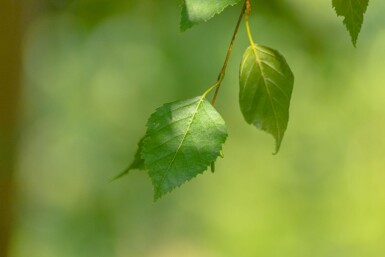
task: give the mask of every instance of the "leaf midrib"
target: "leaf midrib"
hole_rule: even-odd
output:
[[[159,185],[162,185],[166,177],[166,176],[175,160],[184,142],[191,127],[197,113],[199,108],[202,103],[204,99],[203,95],[199,100],[196,109],[195,109],[187,128],[179,145],[172,159],[163,175],[162,176]]]
[[[272,108],[276,125],[277,129],[277,134],[278,132],[277,139],[277,144],[279,148],[281,136],[281,131],[277,117],[277,114],[273,103],[271,94],[269,89],[267,85],[267,82],[265,78],[265,74],[261,66],[261,61],[257,52],[256,46],[252,44],[252,48],[256,59],[256,61],[258,64],[258,68],[259,68],[263,78],[264,83],[269,100],[270,104]],[[278,149],[275,150],[278,151]]]

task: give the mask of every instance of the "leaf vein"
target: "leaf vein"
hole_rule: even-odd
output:
[[[265,79],[272,84],[274,86],[279,89],[282,93],[282,95],[290,101],[290,98],[286,92],[272,80],[269,78]]]
[[[160,181],[159,185],[162,185],[166,177],[166,176],[174,162],[187,136],[193,122],[201,104],[203,103],[204,97],[201,97],[193,114],[187,128],[179,145],[173,157],[166,170],[163,174]]]
[[[258,67],[259,68],[263,78],[265,87],[268,97],[271,107],[273,112],[277,130],[277,138],[278,144],[280,143],[281,139],[281,131],[278,120],[277,114],[273,103],[271,94],[269,89],[267,85],[266,77],[259,58],[255,45],[253,45],[254,54],[255,54],[256,61],[258,64],[257,68]]]

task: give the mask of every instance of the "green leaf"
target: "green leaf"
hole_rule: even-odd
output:
[[[141,138],[138,144],[138,148],[135,154],[133,162],[132,162],[128,168],[127,168],[122,172],[113,178],[112,181],[120,178],[128,174],[130,170],[135,170],[133,169],[142,170],[146,170],[144,161],[141,157],[141,153],[143,146],[143,142],[145,138],[145,136]]]
[[[282,140],[287,127],[289,116],[289,109],[294,80],[293,74],[283,56],[277,51],[267,47],[255,44],[247,49],[243,57],[240,69],[240,89],[239,98],[241,110],[247,123],[252,124],[258,128],[270,133],[276,139],[276,147],[275,154],[279,151]]]
[[[184,31],[193,26],[202,22],[205,22],[209,20],[217,14],[221,13],[226,7],[236,5],[240,0],[184,0],[182,4],[181,19],[180,27],[182,31]]]
[[[171,191],[197,175],[204,172],[219,155],[223,144],[227,137],[227,129],[224,121],[220,115],[208,101],[203,96],[181,101],[166,104],[156,110],[151,116],[147,124],[147,131],[143,146],[142,157],[145,161],[145,165],[149,172],[154,188],[154,199],[156,200],[166,193]]]
[[[350,34],[352,41],[353,45],[356,46],[357,39],[361,29],[363,23],[364,17],[364,13],[366,12],[369,0],[332,0],[333,7],[334,7],[338,16],[343,16],[344,18],[343,22]]]

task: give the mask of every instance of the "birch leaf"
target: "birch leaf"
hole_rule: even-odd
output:
[[[154,187],[154,198],[155,200],[203,172],[215,161],[220,154],[223,144],[227,137],[227,131],[225,123],[221,116],[209,102],[203,97],[196,97],[191,99],[166,104],[156,110],[151,116],[147,124],[146,138],[143,145],[142,156]]]
[[[269,133],[275,138],[276,142],[275,154],[279,151],[282,140],[288,124],[289,116],[289,109],[294,80],[293,74],[284,57],[277,51],[267,47],[255,44],[247,49],[243,57],[240,69],[240,87],[239,100],[242,113],[247,123],[252,124],[256,127]]]

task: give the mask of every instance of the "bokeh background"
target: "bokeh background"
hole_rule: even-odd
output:
[[[286,58],[296,77],[292,101],[290,122],[280,153],[274,157],[274,143],[272,137],[246,124],[241,115],[238,103],[238,69],[242,55],[248,44],[244,26],[240,30],[216,107],[228,124],[229,137],[224,147],[225,158],[218,161],[216,173],[206,172],[154,204],[150,179],[145,172],[135,171],[120,180],[110,183],[110,179],[125,168],[132,160],[138,141],[144,133],[146,120],[154,109],[165,103],[197,96],[214,83],[223,62],[241,5],[228,9],[211,21],[181,33],[179,29],[180,1],[49,0],[26,2],[23,44],[23,84],[21,134],[16,164],[17,206],[11,249],[11,257],[256,257],[385,257],[385,251],[385,32],[385,1],[370,1],[357,49],[353,47],[341,19],[336,17],[329,0],[297,0],[253,1],[253,13],[250,21],[255,41],[278,49]]]

